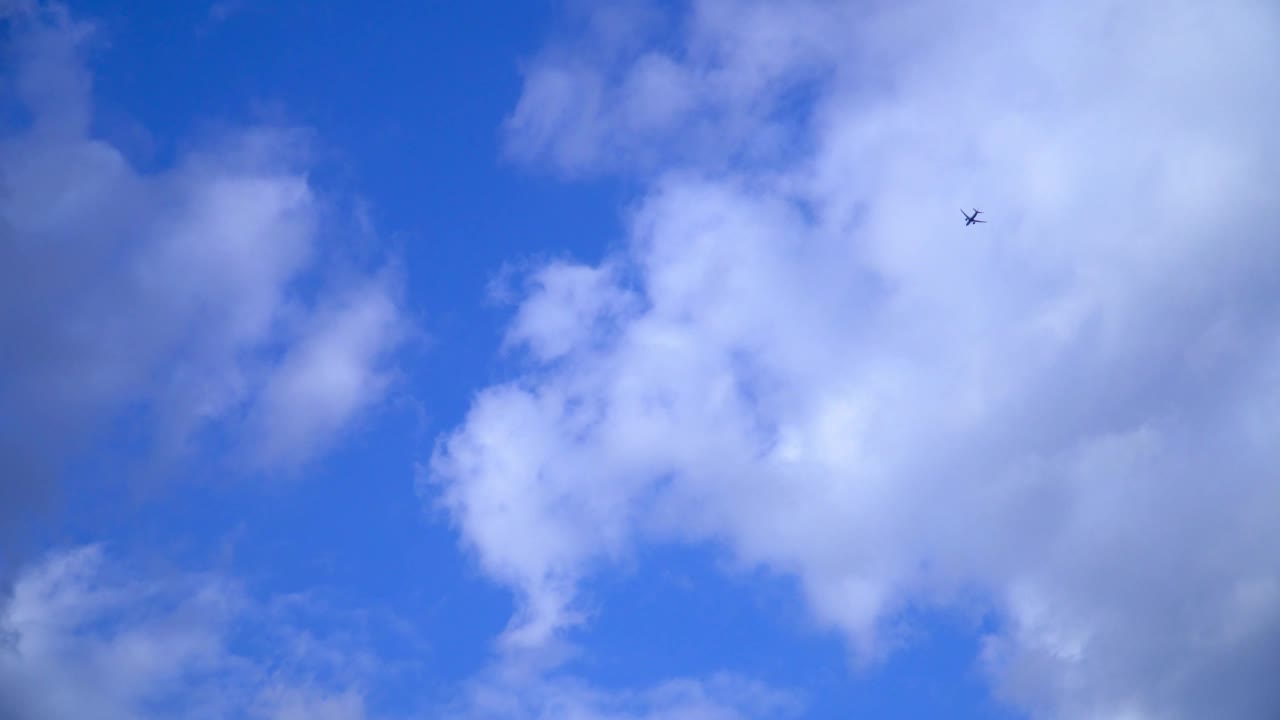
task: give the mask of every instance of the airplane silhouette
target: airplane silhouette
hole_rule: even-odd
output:
[[[966,227],[974,223],[986,223],[987,221],[980,220],[976,219],[978,214],[982,212],[976,209],[973,210],[973,215],[969,215],[969,214],[962,210],[962,214],[966,217]]]

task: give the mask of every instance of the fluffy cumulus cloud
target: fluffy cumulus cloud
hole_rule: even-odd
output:
[[[861,659],[893,650],[884,630],[901,608],[981,603],[1000,618],[981,656],[996,694],[1037,717],[1174,718],[1270,716],[1280,705],[1272,673],[1280,661],[1280,306],[1279,142],[1273,128],[1280,115],[1280,10],[1266,1],[1177,2],[977,3],[962,11],[930,0],[888,3],[697,0],[666,16],[627,4],[625,14],[646,18],[649,44],[612,31],[618,10],[597,15],[589,40],[555,44],[533,62],[507,130],[514,153],[564,173],[632,172],[648,189],[632,211],[627,248],[597,265],[553,265],[540,272],[511,329],[511,342],[529,349],[529,372],[479,394],[464,424],[442,441],[432,461],[439,492],[486,571],[517,590],[521,605],[505,637],[512,647],[540,647],[580,620],[581,581],[641,543],[714,539],[741,561],[797,577],[816,617],[845,634]],[[978,205],[989,224],[964,228],[959,209]]]
[[[317,266],[335,256],[343,210],[309,183],[306,132],[262,126],[228,133],[182,152],[171,167],[144,173],[117,147],[94,136],[91,77],[82,57],[95,29],[54,5],[6,4],[0,29],[5,61],[0,83],[5,120],[0,137],[0,338],[0,445],[6,469],[5,499],[28,493],[57,470],[51,463],[122,411],[152,417],[154,446],[169,451],[186,447],[197,432],[214,424],[250,439],[241,453],[250,464],[274,468],[295,464],[318,452],[385,392],[391,379],[388,363],[405,330],[395,272],[352,270],[341,285],[318,276]]]
[[[364,695],[369,673],[359,651],[331,638],[322,638],[331,653],[307,651],[309,632],[298,626],[288,600],[259,602],[228,578],[204,573],[147,577],[112,558],[98,545],[54,552],[23,570],[0,610],[0,717],[15,720],[182,718],[226,718],[361,720],[366,717]],[[252,652],[249,648],[267,642],[270,652]]]

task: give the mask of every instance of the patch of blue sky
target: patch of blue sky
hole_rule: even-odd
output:
[[[794,579],[763,570],[736,567],[721,550],[707,544],[676,545],[648,546],[613,571],[601,573],[585,585],[584,602],[592,619],[571,635],[588,650],[569,664],[573,671],[602,687],[622,690],[639,685],[655,684],[673,676],[694,677],[712,672],[728,672],[764,680],[798,694],[807,718],[875,717],[880,718],[949,717],[971,720],[1013,720],[1020,716],[993,700],[978,660],[981,637],[992,629],[992,618],[937,609],[907,609],[889,622],[893,651],[880,659],[861,666],[839,634],[816,624]]]

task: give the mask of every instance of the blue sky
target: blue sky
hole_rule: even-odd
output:
[[[1267,3],[983,3],[964,14],[933,0],[892,3],[733,0],[428,4],[371,11],[358,3],[0,2],[0,582],[0,718],[539,718],[708,720],[785,717],[1126,718],[1268,717],[1280,703],[1269,673],[1280,658],[1280,485],[1280,357],[1276,183],[1280,14]],[[989,224],[965,228],[957,208],[984,208]]]

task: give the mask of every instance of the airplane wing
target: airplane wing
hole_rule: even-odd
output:
[[[987,223],[987,221],[980,220],[976,220],[976,219],[972,222],[981,223]]]

